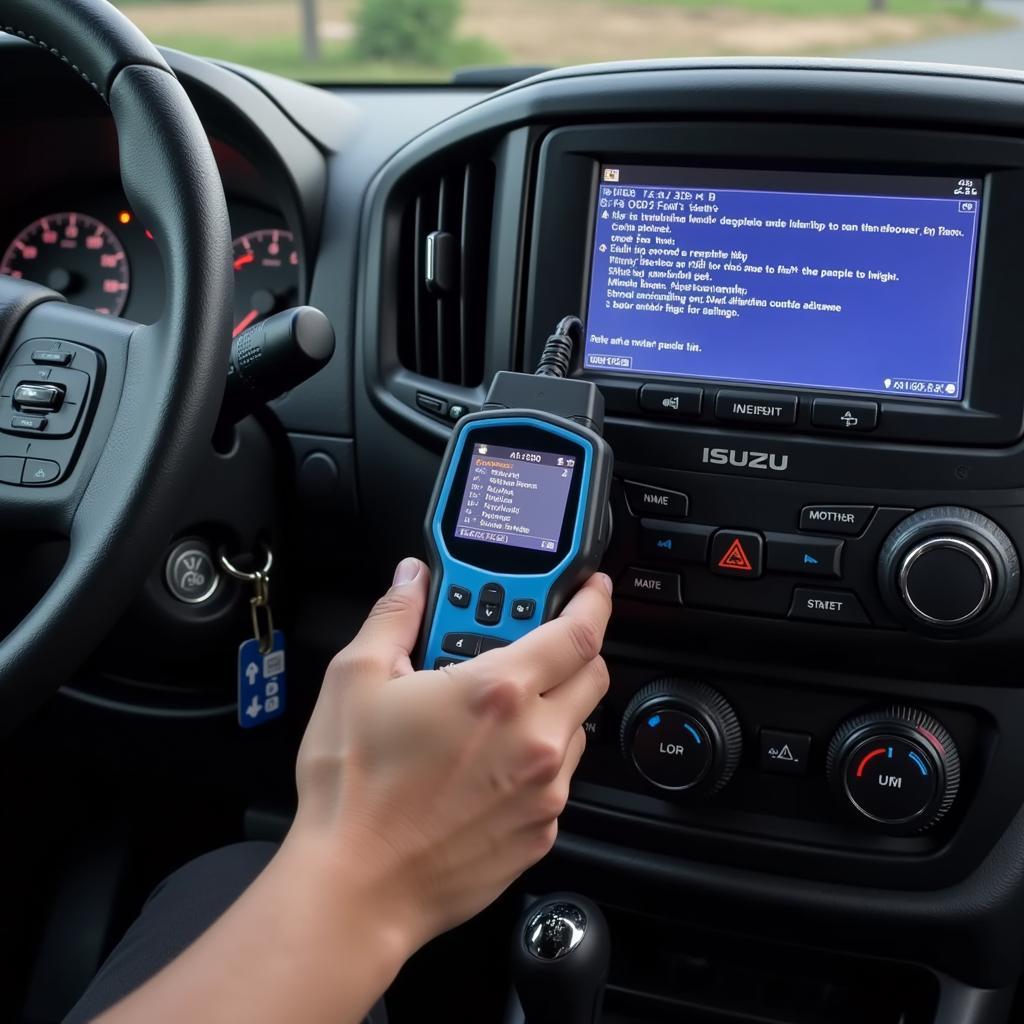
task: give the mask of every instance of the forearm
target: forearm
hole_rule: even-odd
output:
[[[300,1022],[304,1024],[359,1024],[393,979],[413,947],[406,928],[387,909],[394,905],[381,888],[387,881],[367,877],[365,866],[354,860],[348,871],[343,851],[318,851],[309,843],[291,838],[250,888],[208,931],[166,968],[100,1018],[103,1024],[171,1024],[187,1020],[195,1024]]]

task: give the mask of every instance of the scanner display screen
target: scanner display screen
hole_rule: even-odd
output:
[[[557,551],[577,461],[575,456],[479,442],[473,444],[468,467],[468,473],[454,529],[454,536],[459,539],[550,552]]]

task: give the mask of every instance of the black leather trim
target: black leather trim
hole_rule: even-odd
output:
[[[4,0],[0,5],[0,31],[20,37],[43,48],[66,64],[108,101],[114,79],[123,68],[132,65],[152,66],[170,73],[170,69],[156,48],[128,19],[105,0]]]

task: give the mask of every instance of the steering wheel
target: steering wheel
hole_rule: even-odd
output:
[[[223,392],[229,351],[232,290],[230,229],[222,184],[205,132],[185,92],[158,51],[132,23],[105,0],[0,0],[0,30],[39,45],[76,71],[109,105],[118,133],[121,178],[128,201],[155,238],[166,276],[165,312],[157,324],[144,326],[69,305],[55,291],[0,275],[0,534],[60,536],[66,543],[66,560],[48,590],[0,643],[0,729],[9,729],[71,676],[119,618],[154,565],[175,526],[175,515],[200,457],[208,450]],[[12,403],[12,389],[26,381],[49,385],[59,393],[60,409],[49,414],[24,417]],[[36,423],[27,430],[9,430],[27,419]],[[8,589],[18,584],[0,570]]]

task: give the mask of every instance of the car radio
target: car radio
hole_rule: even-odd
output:
[[[554,310],[575,303],[585,314],[584,342],[575,374],[598,384],[606,399],[609,436],[620,471],[620,525],[609,561],[624,596],[676,606],[820,624],[904,629],[942,637],[994,630],[1012,613],[1019,587],[1017,512],[983,500],[1015,477],[1024,482],[1024,350],[1016,343],[1018,298],[1012,272],[1023,270],[1012,224],[1024,221],[1024,146],[1012,140],[972,139],[969,148],[949,134],[801,125],[726,124],[573,126],[551,132],[541,146],[527,328],[535,335]]]
[[[880,874],[917,871],[913,855],[938,852],[960,828],[982,781],[985,719],[941,703],[942,687],[1002,682],[1007,653],[1024,633],[1018,552],[1024,542],[1024,348],[1018,342],[1019,281],[1024,265],[1014,226],[1024,222],[1024,144],[1013,139],[861,126],[704,122],[654,125],[641,123],[554,128],[540,145],[523,336],[534,340],[566,307],[580,310],[586,324],[574,375],[599,386],[606,403],[605,434],[615,452],[614,536],[603,566],[616,582],[616,607],[609,633],[610,695],[588,728],[593,741],[575,790],[581,801],[629,818],[649,843],[687,829],[687,851],[699,848],[701,830],[727,832],[730,842],[707,841],[706,856],[726,859],[743,833],[762,864],[772,855],[764,837],[800,843],[810,865],[813,846],[871,851]],[[908,858],[904,868],[885,860],[884,845]],[[843,878],[871,875],[846,861]],[[536,359],[539,345],[527,340],[523,360]],[[923,734],[941,739],[928,751],[918,741]]]

